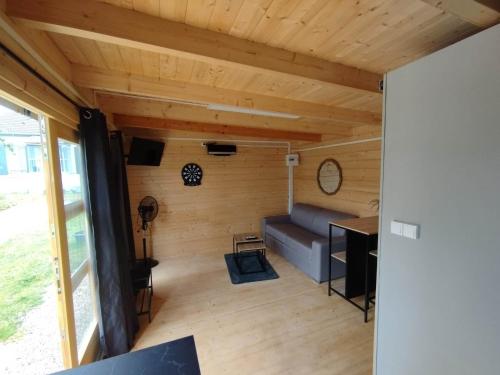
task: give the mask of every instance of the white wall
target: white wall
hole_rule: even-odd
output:
[[[385,87],[386,95],[378,294],[377,303],[376,369],[378,375],[500,374],[500,53],[500,29],[499,25],[388,74]],[[396,219],[421,224],[421,239],[412,241],[389,233],[391,219]]]

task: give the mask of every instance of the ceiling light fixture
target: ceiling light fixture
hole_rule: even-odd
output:
[[[229,105],[217,104],[208,104],[206,108],[210,110],[229,112],[249,114],[251,115],[264,116],[284,118],[291,119],[297,119],[301,117],[294,114],[289,113],[260,110],[252,108],[242,107]]]
[[[127,97],[161,102],[174,103],[182,105],[186,105],[206,108],[209,110],[229,112],[247,114],[259,116],[265,116],[290,119],[299,119],[300,116],[290,113],[261,110],[252,108],[228,105],[212,103],[206,103],[193,101],[174,99],[162,98],[122,93],[103,91],[96,91],[93,93],[98,94]]]

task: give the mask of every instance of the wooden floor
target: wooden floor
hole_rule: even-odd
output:
[[[192,257],[167,258],[154,269],[154,316],[150,326],[141,318],[141,324],[144,328],[140,333],[134,350],[140,349],[189,335],[194,335],[202,374],[236,374],[240,375],[249,374],[370,374],[372,366],[373,334],[373,317],[368,324],[363,323],[363,313],[337,296],[328,297],[325,284],[318,286],[278,255],[268,252],[269,260],[281,277],[276,280],[238,285],[231,285],[223,255],[219,252]]]

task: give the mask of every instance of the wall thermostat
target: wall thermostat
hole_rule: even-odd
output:
[[[299,164],[299,154],[287,154],[286,157],[286,165],[289,166],[298,166]]]

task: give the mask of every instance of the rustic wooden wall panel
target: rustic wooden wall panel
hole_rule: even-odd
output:
[[[300,152],[300,165],[294,170],[294,201],[312,204],[327,208],[339,210],[361,216],[369,216],[377,214],[368,202],[374,199],[378,199],[379,193],[381,158],[381,141],[376,141]],[[321,162],[328,158],[332,158],[338,161],[342,169],[343,181],[341,188],[335,195],[325,195],[318,186],[316,178],[317,170]]]
[[[261,148],[239,147],[237,155],[228,157],[209,156],[199,142],[167,141],[161,167],[128,166],[129,185],[134,226],[138,229],[137,206],[144,195],[153,195],[160,204],[159,216],[153,223],[152,238],[154,249],[154,256],[160,259],[171,256],[192,255],[209,251],[219,251],[221,255],[231,251],[233,233],[245,231],[260,231],[260,221],[263,216],[286,213],[288,194],[287,190],[288,174],[284,160],[287,150],[283,148]],[[180,175],[181,169],[188,162],[198,163],[203,170],[202,185],[197,187],[185,187]],[[141,233],[136,233],[137,252],[142,252]]]

